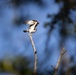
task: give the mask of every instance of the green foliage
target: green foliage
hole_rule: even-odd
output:
[[[0,72],[4,72],[13,73],[19,75],[32,75],[33,73],[33,71],[30,67],[29,69],[29,64],[30,64],[29,60],[26,60],[28,59],[22,56],[17,56],[19,57],[14,58],[11,60],[12,59],[8,59],[4,58],[6,59],[0,61]]]

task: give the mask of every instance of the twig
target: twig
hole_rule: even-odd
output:
[[[34,52],[34,75],[36,75],[37,67],[37,50],[36,50],[34,42],[32,38],[32,33],[29,32],[29,36],[31,41]]]
[[[66,52],[67,51],[63,48],[62,48],[60,56],[56,65],[56,67],[54,67],[51,65],[54,69],[55,71],[54,75],[58,75],[57,74],[61,61],[63,56]]]

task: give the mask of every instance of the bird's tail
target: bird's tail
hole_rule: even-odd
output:
[[[27,30],[23,30],[23,32],[30,32]]]

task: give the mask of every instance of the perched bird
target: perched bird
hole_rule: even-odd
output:
[[[28,32],[33,33],[37,31],[36,26],[40,23],[36,21],[38,20],[29,20],[25,22],[24,23],[29,25],[29,29],[25,30],[22,31],[24,32]]]

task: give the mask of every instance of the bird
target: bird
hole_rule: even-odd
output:
[[[28,24],[29,25],[29,29],[25,30],[23,30],[23,32],[27,32],[34,33],[38,30],[36,28],[39,23],[37,20],[29,20],[25,22],[24,23],[24,24]]]

